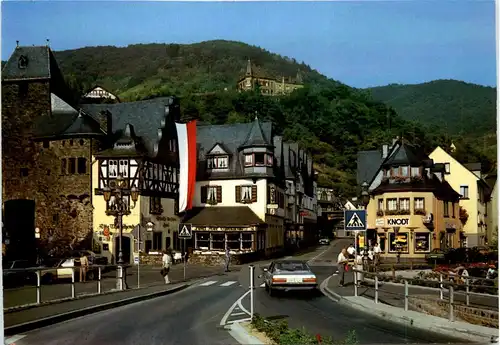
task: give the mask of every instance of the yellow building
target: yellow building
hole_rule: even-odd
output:
[[[258,86],[262,94],[271,96],[288,94],[299,88],[303,87],[300,73],[298,73],[295,79],[287,78],[287,81],[284,77],[280,80],[258,75],[258,74],[253,71],[252,65],[250,60],[248,60],[245,76],[239,79],[237,83],[237,88],[240,92],[245,91],[253,90]]]
[[[485,178],[491,190],[490,198],[487,207],[487,227],[486,231],[487,245],[497,246],[498,242],[498,188],[497,177],[496,173],[491,175],[490,175]]]
[[[444,178],[444,165],[435,164],[421,151],[399,139],[386,154],[377,172],[369,185],[370,200],[367,206],[367,233],[368,245],[376,241],[380,244],[385,259],[396,260],[399,256],[401,261],[412,260],[422,260],[433,248],[455,248],[459,246],[459,233],[461,229],[461,224],[459,218],[459,194],[455,192]]]
[[[461,208],[460,213],[460,217],[464,223],[463,227],[464,233],[462,239],[464,246],[471,247],[485,245],[487,237],[488,200],[491,192],[489,187],[481,173],[481,163],[462,164],[439,146],[428,156],[438,163],[444,164],[446,178],[454,190],[461,195],[459,204]]]

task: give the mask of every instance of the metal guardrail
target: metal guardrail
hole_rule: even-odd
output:
[[[378,274],[357,269],[353,269],[354,287],[354,296],[359,296],[359,288],[373,289],[374,294],[373,298],[375,303],[380,303],[379,295],[383,293],[389,295],[397,296],[403,299],[405,312],[409,310],[409,303],[411,298],[416,298],[416,295],[420,295],[418,300],[425,300],[421,293],[412,295],[410,293],[410,288],[421,289],[440,293],[438,299],[448,303],[448,318],[451,322],[455,320],[455,306],[464,306],[462,305],[485,310],[481,307],[487,306],[489,311],[493,311],[498,313],[498,295],[492,294],[481,293],[470,291],[476,288],[485,288],[485,286],[480,284],[474,284],[483,281],[492,281],[484,278],[456,276],[456,278],[463,279],[465,283],[461,284],[446,278],[447,274],[439,274],[439,280],[432,280],[417,278],[398,278],[402,283],[404,289],[403,293],[391,291],[387,291],[390,289],[383,289],[383,283],[387,282],[387,275]],[[482,300],[497,301],[492,305],[478,303]],[[373,287],[361,283],[367,279],[372,279]],[[498,292],[498,287],[492,286],[486,286],[489,288]],[[472,303],[471,297],[475,297],[477,303]],[[427,286],[419,285],[424,282]],[[390,285],[397,289],[397,285]],[[464,301],[458,301],[458,299],[464,299]]]

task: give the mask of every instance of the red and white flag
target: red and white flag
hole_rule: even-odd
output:
[[[197,129],[196,124],[196,119],[185,124],[176,123],[179,152],[179,161],[180,165],[179,170],[179,212],[183,212],[192,208],[192,204],[195,191],[196,179],[197,150],[196,137],[196,133]]]

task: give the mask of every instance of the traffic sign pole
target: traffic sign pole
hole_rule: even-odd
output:
[[[186,240],[184,237],[183,242],[183,259],[184,263],[183,272],[184,281],[186,281],[186,252],[187,254],[186,247]]]
[[[182,252],[183,262],[183,268],[184,282],[186,279],[186,267],[187,263],[186,256],[187,255],[186,240],[192,238],[192,224],[180,223],[179,222],[178,233],[178,237],[183,240]]]

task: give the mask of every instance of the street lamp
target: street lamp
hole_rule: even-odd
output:
[[[369,193],[368,190],[369,185],[368,184],[366,181],[364,181],[361,186],[362,190],[361,195],[362,202],[365,208],[366,208],[369,203],[370,199]]]
[[[113,195],[114,199],[114,203],[106,211],[107,216],[114,216],[118,222],[119,228],[119,240],[118,265],[123,265],[122,241],[123,229],[123,216],[131,214],[130,210],[134,208],[138,199],[139,193],[138,187],[133,186],[129,191],[128,185],[128,181],[126,180],[120,175],[115,181],[110,181],[110,187],[104,187],[103,192],[104,200],[108,203]],[[133,204],[134,205],[130,205],[124,201],[123,196],[129,194],[130,194]]]

